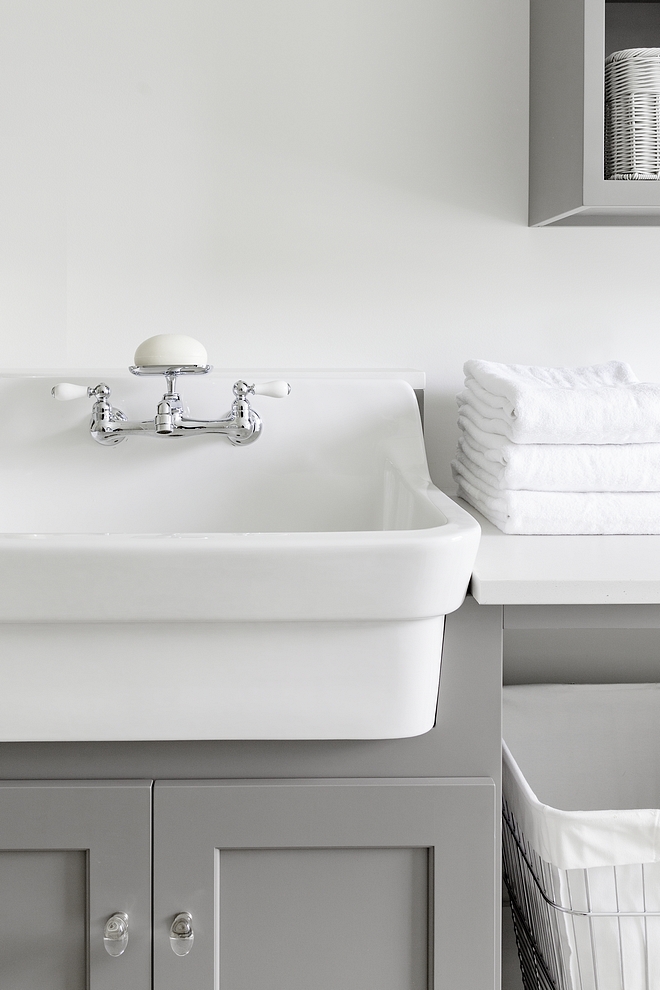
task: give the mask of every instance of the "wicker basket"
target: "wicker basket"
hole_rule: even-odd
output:
[[[660,179],[660,48],[639,48],[619,51],[608,56],[605,63],[605,179],[654,180]]]

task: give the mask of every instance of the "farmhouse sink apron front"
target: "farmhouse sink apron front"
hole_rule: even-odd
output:
[[[282,403],[258,398],[263,430],[258,443],[238,449],[221,436],[131,437],[116,446],[100,446],[89,437],[89,402],[54,403],[50,389],[64,378],[83,386],[109,385],[114,403],[138,417],[152,415],[163,383],[117,372],[0,375],[4,427],[0,439],[0,554],[2,581],[0,600],[0,740],[330,739],[397,738],[426,733],[435,722],[444,618],[463,601],[479,541],[479,525],[430,481],[416,397],[408,381],[389,378],[293,377],[291,393]],[[181,397],[199,416],[218,417],[231,405],[233,377],[215,373],[181,382]]]

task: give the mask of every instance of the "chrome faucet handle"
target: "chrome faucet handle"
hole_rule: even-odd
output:
[[[111,389],[106,383],[100,383],[93,387],[81,386],[70,383],[60,383],[51,389],[52,396],[61,401],[68,401],[84,397],[94,399],[90,428],[93,439],[104,445],[115,445],[126,439],[126,434],[114,430],[114,425],[127,422],[127,417],[122,411],[113,407],[110,402]]]
[[[86,398],[105,399],[110,395],[110,389],[106,384],[102,383],[94,387],[81,386],[70,383],[60,383],[51,388],[51,393],[54,398],[60,401],[70,401],[79,398],[88,397]]]
[[[240,399],[247,398],[248,395],[262,395],[277,398],[285,398],[290,394],[291,388],[290,384],[283,380],[274,380],[258,384],[249,385],[243,380],[234,383],[233,390],[235,396]]]

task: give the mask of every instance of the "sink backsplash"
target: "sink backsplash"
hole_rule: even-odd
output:
[[[380,530],[394,524],[407,529],[434,524],[408,499],[399,491],[391,473],[387,482],[388,445],[403,437],[417,448],[422,472],[425,468],[421,431],[405,382],[296,380],[285,403],[257,397],[252,401],[263,418],[263,435],[255,446],[235,448],[218,436],[176,438],[132,437],[116,447],[100,447],[91,440],[88,427],[91,404],[86,398],[66,403],[54,402],[49,391],[63,376],[53,377],[0,377],[0,408],[4,425],[0,437],[0,533],[95,533],[280,532]],[[152,417],[163,388],[162,380],[97,373],[112,388],[113,403],[136,419]],[[217,372],[201,378],[181,379],[180,390],[184,404],[190,403],[198,416],[224,416],[231,403],[233,378]],[[96,386],[98,380],[67,373],[72,381]]]

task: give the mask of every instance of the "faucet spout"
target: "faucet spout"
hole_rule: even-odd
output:
[[[154,423],[156,435],[171,435],[174,430],[174,418],[171,403],[164,398],[158,405]]]

